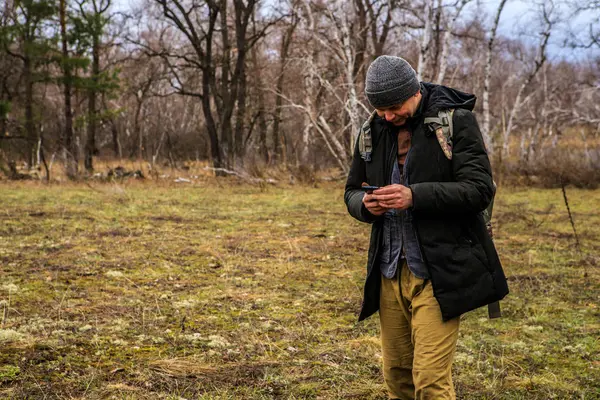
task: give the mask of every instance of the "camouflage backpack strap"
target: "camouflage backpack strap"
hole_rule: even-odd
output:
[[[492,217],[495,195],[497,187],[495,181],[492,181],[494,189],[494,193],[491,201],[487,208],[482,212],[483,218],[487,229],[489,234],[492,239],[494,238],[492,223]]]
[[[431,131],[435,133],[437,139],[444,154],[448,160],[452,160],[452,147],[453,125],[452,121],[453,117],[454,109],[450,109],[446,110],[440,110],[437,117],[426,117],[424,120],[425,125],[427,125]]]
[[[373,111],[367,120],[363,124],[360,131],[358,139],[359,143],[358,144],[361,157],[365,162],[371,162],[372,146],[371,127],[371,123],[376,115],[376,111]]]

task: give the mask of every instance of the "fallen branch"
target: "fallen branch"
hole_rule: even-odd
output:
[[[564,200],[568,214],[571,225],[574,233],[575,239],[575,243],[576,249],[580,256],[581,257],[583,255],[581,250],[580,243],[576,229],[575,224],[570,208],[567,197],[565,185],[564,181],[561,176],[561,187]],[[588,275],[586,267],[584,262],[584,278],[587,278]]]
[[[243,173],[238,172],[233,170],[229,170],[224,168],[206,167],[202,169],[208,171],[221,172],[230,175],[232,175],[247,181],[254,183],[265,183],[274,184],[278,182],[278,181],[270,178],[266,179],[258,178],[251,177]]]
[[[581,251],[580,244],[575,225],[570,208],[567,197],[566,192],[564,181],[561,179],[561,187],[564,200],[568,214],[569,218],[574,234],[576,242],[576,248],[580,253]]]

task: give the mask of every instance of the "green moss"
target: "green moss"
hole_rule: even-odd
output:
[[[18,332],[28,339],[0,348],[0,360],[19,370],[14,377],[1,379],[0,398],[6,389],[23,398],[41,397],[39,381],[59,396],[92,398],[196,398],[203,399],[340,398],[385,399],[381,375],[377,317],[355,324],[362,293],[369,228],[346,215],[341,186],[268,188],[228,185],[211,189],[147,184],[115,186],[33,186],[29,183],[5,185],[0,189],[3,213],[0,217],[0,265],[4,279],[19,289],[11,292],[0,287],[0,315],[9,303],[3,329]],[[489,321],[483,308],[463,316],[455,369],[455,380],[460,399],[517,399],[592,398],[600,391],[599,345],[600,311],[597,306],[600,277],[597,258],[600,235],[600,191],[567,190],[582,249],[578,252],[560,191],[500,188],[495,209],[496,241],[512,292],[502,305],[505,318]],[[157,370],[154,362],[173,359],[172,367]]]
[[[0,366],[0,383],[8,383],[17,380],[18,376],[19,376],[21,371],[19,367],[18,366],[10,365],[6,365],[4,366]]]

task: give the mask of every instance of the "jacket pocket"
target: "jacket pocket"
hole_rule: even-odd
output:
[[[469,239],[460,238],[459,243],[453,249],[452,254],[447,266],[449,274],[455,274],[460,282],[458,286],[463,287],[468,286],[490,272],[489,269],[489,263],[481,245],[473,242]]]
[[[470,248],[471,257],[474,261],[478,261],[480,263],[484,266],[486,270],[492,272],[493,269],[482,244],[481,238],[476,235],[472,227],[466,227],[466,237],[461,238],[459,245],[463,246],[468,244]]]
[[[471,251],[474,258],[482,264],[485,268],[487,270],[491,273],[493,269],[484,250],[482,245],[478,243],[477,244],[473,244],[471,247]]]

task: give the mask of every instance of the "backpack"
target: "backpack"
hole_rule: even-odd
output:
[[[448,160],[452,160],[452,148],[453,126],[452,120],[454,109],[440,110],[437,117],[426,117],[423,122],[431,132],[435,133],[438,142],[444,154]],[[370,162],[372,151],[371,124],[376,114],[375,110],[363,124],[361,129],[358,146],[361,157],[365,162]],[[483,218],[488,232],[493,241],[493,231],[491,222],[496,186],[494,181],[494,195],[489,205],[482,213]],[[501,314],[499,302],[495,302],[488,305],[489,318],[499,318]]]

